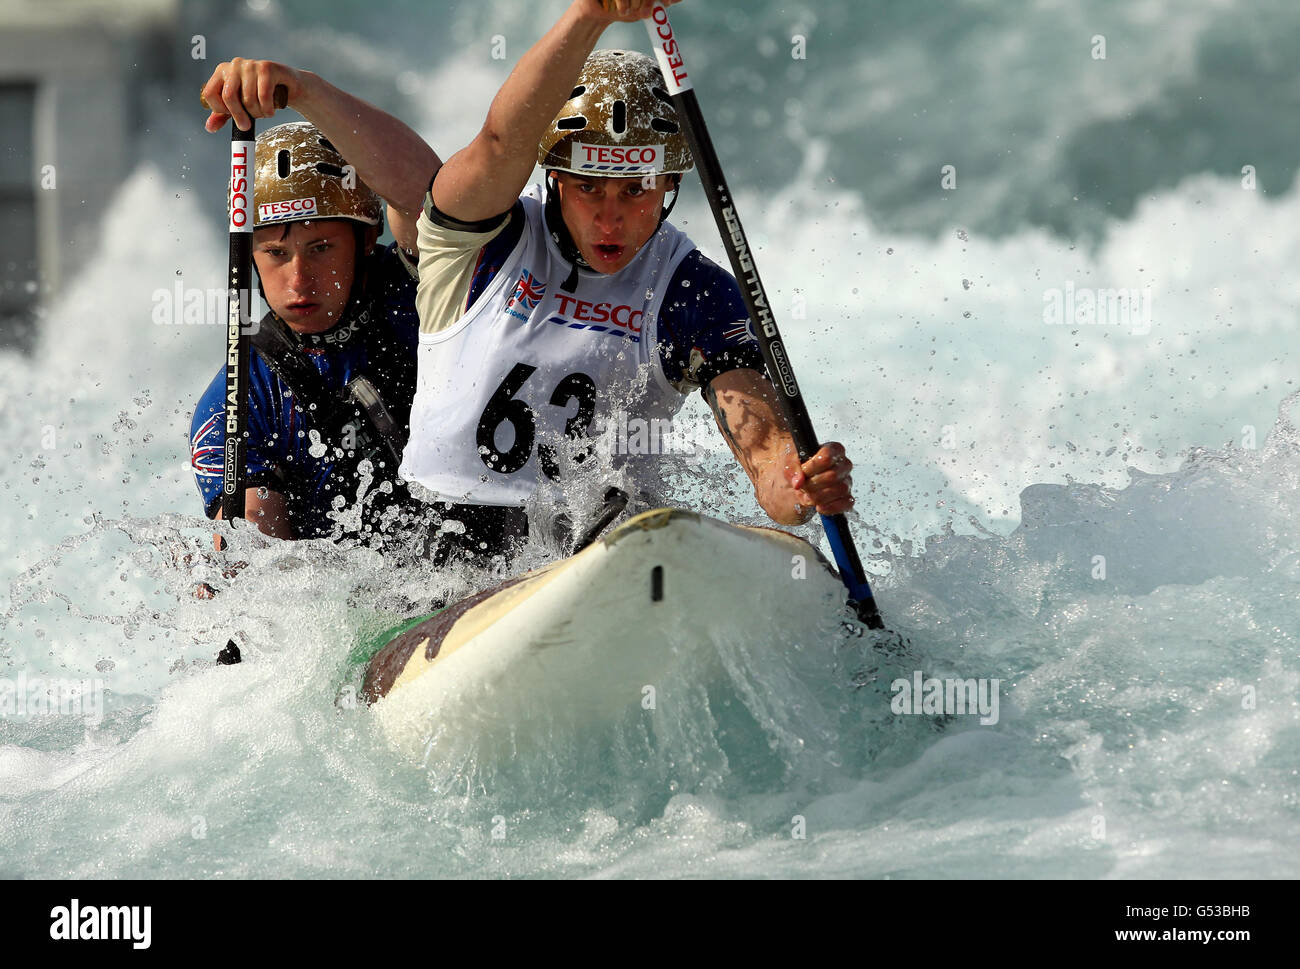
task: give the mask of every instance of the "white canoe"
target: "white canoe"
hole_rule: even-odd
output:
[[[749,642],[814,626],[843,609],[846,593],[835,572],[811,544],[777,529],[734,526],[687,510],[663,509],[639,514],[580,553],[456,603],[393,638],[368,664],[363,691],[391,744],[418,756],[428,754],[449,738],[472,735],[478,742],[495,737],[515,746],[528,738],[530,721],[563,715],[594,722],[619,717],[646,703],[663,676],[706,653],[710,636],[723,632]]]

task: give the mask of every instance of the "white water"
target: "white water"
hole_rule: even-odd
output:
[[[108,692],[104,719],[0,716],[0,874],[38,876],[647,875],[1290,877],[1300,859],[1299,448],[1294,401],[1300,186],[1271,196],[1242,189],[1240,179],[1189,172],[1173,186],[1144,194],[1130,215],[1109,219],[1096,243],[1073,245],[1030,225],[994,236],[953,224],[934,234],[882,229],[842,164],[830,183],[818,139],[808,138],[797,178],[741,192],[741,208],[819,431],[849,445],[860,499],[854,525],[888,622],[911,640],[911,655],[881,657],[834,629],[715,644],[729,677],[696,686],[695,702],[645,729],[629,721],[602,737],[565,735],[557,714],[552,749],[523,764],[473,764],[478,786],[447,789],[447,771],[424,770],[387,751],[364,711],[335,706],[358,605],[412,609],[476,579],[394,571],[370,552],[240,541],[249,568],[230,581],[199,554],[210,545],[185,452],[189,415],[222,350],[216,327],[152,325],[155,288],[220,285],[225,243],[173,156],[151,156],[122,187],[76,282],[51,309],[31,359],[0,350],[0,431],[11,446],[2,481],[0,677],[100,679]],[[1002,680],[999,723],[892,715],[888,682],[912,672]],[[1151,328],[1044,324],[1044,291],[1073,287],[1151,289]],[[720,456],[685,496],[736,520],[758,517],[744,488],[727,499],[713,489],[729,467]],[[678,220],[716,257],[708,213],[692,189]],[[423,127],[472,132],[476,105],[435,110]],[[207,665],[231,633],[247,647],[240,667]],[[187,594],[202,579],[226,589],[209,603]],[[879,664],[875,684],[855,690],[852,673]],[[407,80],[436,87],[458,64]],[[138,212],[162,213],[154,232],[137,232]],[[466,61],[463,76],[492,74]]]

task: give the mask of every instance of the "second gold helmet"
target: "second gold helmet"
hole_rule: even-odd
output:
[[[262,133],[256,140],[255,161],[255,228],[282,222],[343,218],[373,226],[381,223],[385,203],[361,180],[336,149],[312,123],[303,121],[281,124]]]

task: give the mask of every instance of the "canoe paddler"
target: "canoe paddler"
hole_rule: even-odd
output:
[[[563,482],[563,454],[621,412],[644,421],[671,419],[692,391],[700,390],[764,511],[778,524],[793,525],[852,508],[851,463],[839,443],[827,443],[802,466],[778,406],[737,283],[667,220],[684,175],[694,167],[684,132],[653,58],[627,50],[593,49],[609,23],[646,18],[652,9],[648,0],[622,0],[609,11],[597,0],[575,0],[558,21],[521,59],[494,99],[480,133],[433,174],[418,221],[420,325],[417,386],[401,474],[421,485],[460,526],[437,539],[475,554],[505,551],[528,531],[524,507],[547,480]],[[527,186],[535,164],[545,171],[543,183]]]
[[[263,130],[256,140],[253,260],[263,297],[271,309],[254,336],[250,366],[246,514],[262,531],[280,538],[361,537],[368,540],[397,529],[410,500],[396,473],[406,436],[414,383],[418,321],[415,309],[415,221],[430,172],[441,160],[415,132],[395,118],[333,86],[315,74],[271,61],[236,59],[218,66],[202,89],[209,133],[218,131],[232,118],[246,130],[250,118],[269,118],[277,112],[276,91],[306,119]],[[192,467],[208,516],[219,517],[225,430],[223,373],[217,373],[198,403],[191,428]],[[378,246],[386,208],[395,244]]]

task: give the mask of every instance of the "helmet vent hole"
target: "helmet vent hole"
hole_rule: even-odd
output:
[[[663,102],[672,106],[672,98],[668,91],[662,87],[657,86],[652,89],[652,93]]]
[[[627,129],[627,117],[626,102],[621,99],[614,101],[613,107],[612,122],[611,129],[614,134],[619,135],[624,134]]]
[[[287,178],[290,170],[290,151],[287,149],[282,149],[277,152],[277,173],[280,178]]]
[[[571,117],[560,119],[556,122],[556,128],[562,130],[579,130],[584,129],[587,125],[587,119],[583,116],[571,116]]]
[[[657,132],[668,134],[675,134],[679,132],[680,127],[676,122],[656,117],[651,120],[651,128]]]
[[[570,100],[580,97],[586,90],[586,86],[580,84],[573,89],[570,95]]]
[[[323,162],[318,162],[315,166],[316,171],[321,174],[328,175],[339,178],[343,178],[345,174],[344,170],[338,166]]]
[[[337,149],[329,140],[322,136],[318,140],[320,145],[333,152],[338,153]]]

